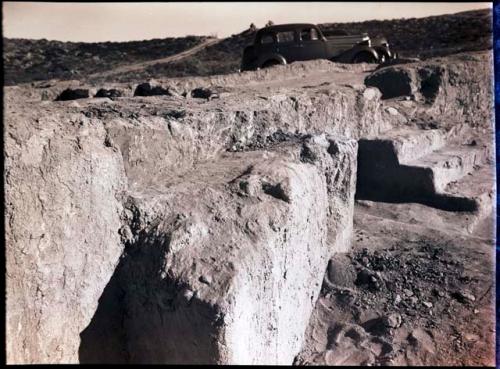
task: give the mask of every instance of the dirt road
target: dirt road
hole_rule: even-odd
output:
[[[157,59],[152,60],[144,62],[126,65],[121,67],[110,70],[104,72],[96,73],[89,75],[90,78],[99,77],[104,77],[112,75],[121,73],[125,73],[144,69],[150,66],[157,64],[161,64],[168,63],[181,60],[196,53],[205,48],[221,42],[224,39],[210,38],[203,42],[189,49],[174,55],[168,57]]]

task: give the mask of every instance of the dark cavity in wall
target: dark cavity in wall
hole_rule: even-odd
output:
[[[427,103],[432,103],[436,98],[439,92],[440,85],[442,84],[442,77],[445,69],[438,67],[434,67],[432,68],[423,68],[418,71],[421,82],[420,83],[420,91],[424,98]]]
[[[478,210],[478,203],[472,199],[461,197],[456,197],[436,192],[432,170],[428,168],[416,167],[399,164],[394,148],[390,140],[372,140],[360,139],[358,143],[358,161],[357,178],[356,199],[393,203],[419,203],[443,210],[458,212],[462,211],[470,212]]]
[[[192,291],[170,275],[169,270],[164,264],[170,245],[170,232],[151,230],[140,232],[135,242],[127,245],[124,253],[113,275],[99,300],[98,307],[90,323],[80,334],[79,361],[83,364],[203,364],[218,363],[216,334],[221,328],[221,321],[213,318],[218,316],[217,308],[198,299]]]

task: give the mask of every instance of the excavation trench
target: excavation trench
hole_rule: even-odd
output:
[[[70,103],[25,102],[20,96],[32,97],[31,90],[7,89],[6,152],[7,254],[8,361],[12,363],[142,362],[291,364],[298,351],[320,288],[328,261],[333,254],[348,251],[353,232],[354,193],[359,198],[398,202],[417,201],[448,210],[469,211],[476,208],[472,199],[450,196],[435,190],[435,179],[429,171],[400,163],[383,143],[372,144],[361,138],[359,153],[356,141],[337,138],[373,137],[391,129],[391,121],[385,119],[378,90],[357,85],[332,85],[332,72],[343,75],[346,69],[328,65],[323,70],[329,74],[326,85],[316,74],[317,89],[301,88],[312,83],[306,75],[319,67],[316,63],[304,69],[300,65],[280,68],[292,76],[304,73],[304,80],[286,92],[236,89],[215,100],[148,97],[124,97],[117,100]],[[462,119],[466,116],[482,120],[486,79],[478,79],[475,65],[490,68],[480,57],[458,62],[455,75],[466,89],[437,89],[433,79],[420,87],[430,100],[439,92],[430,109]],[[229,83],[241,85],[276,71],[269,70],[233,76]],[[126,197],[132,197],[141,211],[137,219],[127,218]],[[282,146],[277,130],[300,136],[295,144]],[[222,82],[218,76],[209,80],[189,79],[192,88]],[[195,309],[201,316],[193,320],[189,309]],[[176,343],[193,351],[174,350]],[[276,146],[266,145],[268,136]],[[312,141],[302,147],[302,138]],[[170,217],[180,215],[180,224]],[[301,137],[308,134],[320,135],[314,138]],[[218,329],[221,318],[225,329]],[[457,109],[465,100],[467,107]]]
[[[445,193],[440,193],[438,189],[439,184],[434,171],[430,168],[400,164],[392,140],[376,140],[360,139],[358,143],[358,163],[357,174],[356,199],[393,203],[418,203],[447,211],[460,212],[472,212],[477,211],[479,206],[476,200],[470,198],[450,195]]]
[[[184,363],[201,364],[216,363],[218,358],[213,355],[216,351],[215,342],[212,338],[221,327],[207,320],[215,314],[215,308],[187,293],[188,289],[170,276],[162,276],[158,271],[162,269],[162,263],[170,245],[170,236],[158,237],[141,231],[136,242],[126,245],[125,251],[112,277],[101,296],[98,307],[89,325],[80,335],[79,362],[83,364],[110,364],[133,363],[157,364],[164,363]],[[191,339],[197,337],[196,342]]]

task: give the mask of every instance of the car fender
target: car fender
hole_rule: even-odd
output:
[[[378,60],[380,59],[380,55],[379,54],[373,47],[361,45],[359,45],[354,48],[353,49],[354,52],[352,53],[353,57],[357,54],[361,53],[362,52],[367,52],[373,55],[376,60]]]
[[[380,56],[379,55],[373,47],[362,45],[355,45],[355,46],[345,51],[331,59],[329,60],[336,62],[347,63],[351,63],[355,56],[360,53],[363,52],[367,52],[374,56],[374,58],[378,61]]]
[[[262,65],[269,61],[273,60],[278,62],[279,64],[286,65],[287,63],[286,59],[281,55],[276,53],[272,53],[270,54],[266,54],[262,56],[258,59],[257,65],[260,69],[262,66]]]

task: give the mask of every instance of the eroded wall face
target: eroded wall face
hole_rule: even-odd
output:
[[[117,196],[126,187],[121,155],[105,144],[105,132],[102,125],[80,117],[73,122],[61,121],[57,117],[36,119],[14,119],[6,119],[6,156],[5,160],[6,202],[7,363],[78,363],[79,333],[88,325],[97,306],[97,302],[113,271],[123,250],[118,232],[122,206]]]
[[[356,150],[355,141],[342,142],[346,150],[331,150],[337,143],[322,136],[313,140],[305,138],[281,148],[264,148],[258,151],[226,154],[185,169],[182,177],[160,172],[147,182],[137,180],[141,165],[152,168],[148,155],[155,155],[155,145],[136,144],[146,136],[110,130],[99,121],[78,114],[62,122],[49,117],[8,126],[7,184],[17,183],[7,191],[8,247],[8,361],[14,363],[74,363],[78,362],[139,363],[290,363],[298,352],[330,255],[348,246],[350,240],[342,235],[342,244],[332,235],[341,234],[352,220]],[[317,154],[306,158],[302,154],[306,147]],[[328,217],[334,208],[342,217]],[[146,154],[137,162],[139,152]],[[132,139],[135,145],[123,144]]]
[[[327,219],[331,203],[339,194],[354,191],[354,182],[344,181],[342,191],[332,193],[328,191],[326,164],[350,163],[348,174],[355,173],[356,146],[354,141],[344,141],[343,148],[329,154],[328,149],[337,143],[322,137],[252,152],[226,154],[217,160],[203,163],[184,175],[183,181],[168,184],[164,192],[152,192],[148,188],[132,192],[126,206],[134,216],[130,223],[131,240],[113,278],[113,286],[104,295],[94,319],[82,335],[84,362],[106,362],[110,359],[106,344],[111,336],[118,347],[113,350],[114,362],[151,363],[290,364],[299,351],[312,309],[317,298],[328,260],[332,253],[348,247],[350,237],[341,243],[328,235],[342,232],[349,219],[353,198],[349,195],[338,210],[346,219]],[[301,155],[306,146],[319,154],[312,160]],[[113,331],[121,324],[124,334],[118,338]],[[109,307],[122,306],[119,312]]]

